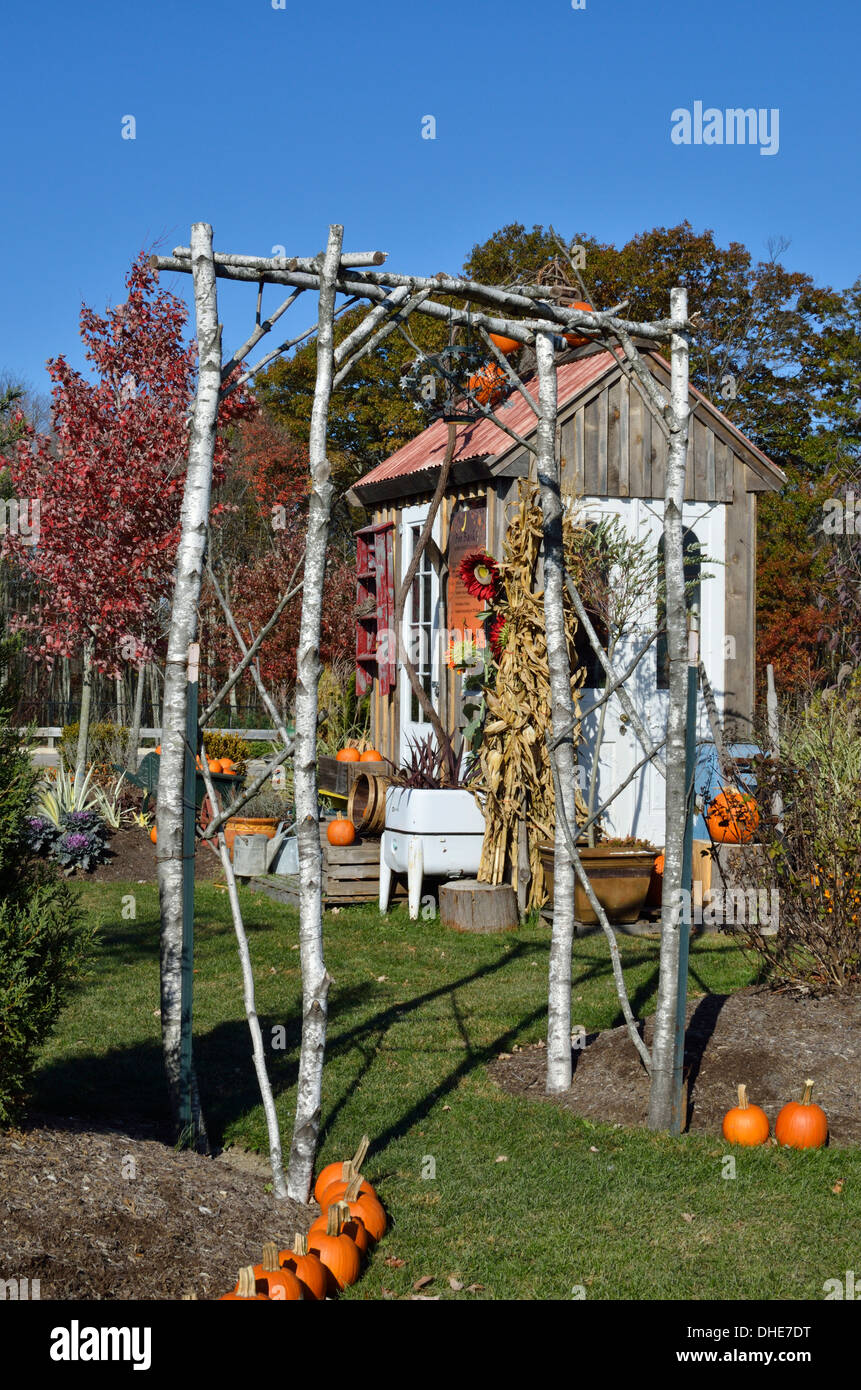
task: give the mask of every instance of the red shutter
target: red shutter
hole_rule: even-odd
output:
[[[375,677],[379,680],[381,693],[387,695],[394,685],[396,673],[396,655],[393,642],[394,602],[393,522],[363,528],[357,532],[357,585],[356,598],[359,611],[356,620],[356,692],[360,697],[368,691]]]

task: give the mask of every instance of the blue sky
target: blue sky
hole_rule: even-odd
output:
[[[826,6],[791,0],[725,0],[707,6],[636,0],[589,0],[577,11],[568,0],[373,1],[362,9],[334,0],[313,6],[269,0],[188,0],[22,5],[4,15],[4,71],[0,103],[7,158],[0,236],[0,368],[47,392],[46,358],[61,353],[83,367],[77,317],[82,299],[98,309],[123,298],[123,275],[141,246],[187,244],[192,220],[213,223],[216,249],[267,255],[280,244],[291,254],[312,255],[324,244],[328,222],[344,222],[347,248],[387,250],[392,268],[420,273],[457,270],[471,247],[507,222],[542,223],[620,243],[641,230],[688,220],[764,255],[771,235],[790,239],[784,263],[842,289],[860,275],[857,53],[860,26],[857,0],[833,0]],[[779,109],[779,152],[762,156],[757,146],[673,145],[670,136],[672,111],[703,106]],[[243,338],[253,310],[253,290],[219,282],[226,348]],[[301,300],[288,323],[300,332],[310,312]],[[168,276],[163,282],[188,298],[188,277]],[[436,139],[422,139],[422,117],[435,116]],[[135,140],[121,138],[123,116],[135,117]]]

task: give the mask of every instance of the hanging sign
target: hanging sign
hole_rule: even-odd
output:
[[[450,668],[473,667],[481,657],[485,643],[484,629],[477,616],[487,608],[486,602],[469,593],[460,574],[460,564],[470,553],[484,550],[486,546],[486,503],[483,498],[456,503],[451,517],[447,552],[448,572],[447,617],[449,636],[447,663]]]

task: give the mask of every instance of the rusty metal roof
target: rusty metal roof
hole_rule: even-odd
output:
[[[412,489],[398,480],[415,476],[415,492],[433,488],[433,475],[441,466],[446,450],[449,426],[439,419],[353,485],[357,493],[369,488],[375,499],[402,494]],[[479,461],[487,467],[518,446],[514,440],[490,420],[483,419],[476,422],[458,424],[453,462],[453,475],[467,481],[472,474],[480,476]],[[597,351],[559,364],[557,371],[558,410],[562,411],[580,394],[618,365],[616,356],[610,351]],[[787,480],[783,472],[692,384],[690,395],[712,413],[736,439],[751,462],[759,463],[773,485],[779,486]],[[528,437],[536,427],[536,415],[517,390],[495,409],[505,423],[522,437]],[[537,403],[538,379],[533,376],[523,383]],[[668,376],[669,366],[657,353],[647,353]]]
[[[448,437],[448,425],[439,419],[354,484],[357,491],[389,480],[438,468],[443,461]],[[457,441],[453,458],[454,464],[471,458],[493,460],[508,452],[516,442],[491,421],[483,419],[473,423],[462,423],[457,426]],[[558,371],[558,403],[561,408],[615,365],[613,355],[607,351],[559,365]],[[536,415],[519,392],[515,391],[496,409],[505,423],[523,437],[535,429]],[[532,377],[523,384],[537,398],[537,377]]]

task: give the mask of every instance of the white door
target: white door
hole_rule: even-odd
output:
[[[424,690],[436,709],[439,704],[440,674],[440,605],[439,580],[427,548],[422,557],[405,604],[402,637],[404,645]],[[398,669],[400,721],[400,759],[409,755],[409,741],[425,740],[432,729],[411,686],[402,664]],[[426,505],[403,509],[401,521],[400,571],[399,584],[403,582],[430,508]],[[439,514],[434,522],[433,537],[439,544]]]
[[[724,508],[721,504],[684,503],[683,525],[699,543],[702,552],[715,563],[701,565],[700,592],[701,655],[716,696],[719,712],[723,712],[724,686]],[[665,834],[665,779],[658,770],[647,763],[602,816],[607,834],[615,836],[635,835],[662,846]],[[629,774],[644,755],[640,741],[627,721],[620,720],[621,707],[617,697],[609,700],[598,767],[598,792],[596,805],[600,805]],[[658,645],[654,641],[626,687],[641,719],[656,743],[666,734],[668,692],[662,685]],[[612,512],[619,514],[630,533],[657,548],[663,533],[663,503],[631,499],[602,499],[585,508],[587,515],[594,518]],[[657,621],[657,601],[647,608],[617,646],[614,662],[617,671],[624,670],[655,628]],[[594,739],[598,718],[597,711],[584,719],[583,780],[588,783],[590,763],[589,747]],[[604,692],[600,688],[582,691],[581,706],[585,713]],[[705,711],[700,697],[698,712],[698,738],[709,737]]]

